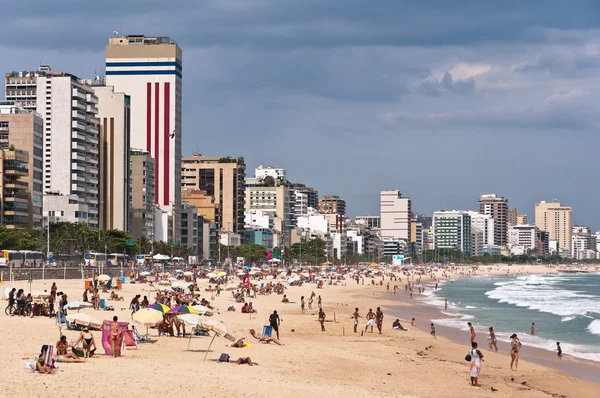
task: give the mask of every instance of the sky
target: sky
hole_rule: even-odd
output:
[[[593,1],[491,1],[243,0],[105,0],[93,7],[74,0],[60,0],[60,6],[48,7],[45,0],[31,0],[25,8],[18,2],[3,2],[0,29],[0,71],[31,70],[42,64],[86,78],[104,70],[105,48],[111,33],[171,36],[183,49],[183,128],[184,156],[196,151],[208,156],[244,156],[250,176],[258,164],[286,167],[289,180],[317,188],[321,195],[336,194],[346,199],[349,215],[379,214],[379,190],[395,189],[412,198],[413,212],[428,214],[441,209],[476,209],[480,194],[496,193],[507,198],[510,206],[533,219],[535,201],[556,199],[573,207],[574,222],[600,228],[598,164],[594,159],[600,147],[599,121],[600,51],[600,3]]]

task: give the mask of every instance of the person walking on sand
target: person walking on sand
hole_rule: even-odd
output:
[[[468,322],[468,324],[470,331],[470,343],[473,343],[475,339],[476,335],[474,328],[471,322]]]
[[[478,345],[476,342],[472,342],[471,346],[472,348],[470,353],[471,357],[470,373],[471,385],[474,386],[479,386],[478,381],[478,377],[480,373],[481,369],[481,362],[483,362],[483,356],[480,350],[477,349]]]
[[[489,333],[490,337],[489,342],[489,348],[490,352],[493,346],[495,348],[495,352],[498,352],[497,341],[495,333],[493,329],[493,327],[489,327]]]
[[[322,307],[322,299],[320,295],[319,295],[317,299],[317,303],[319,308],[321,309]]]
[[[434,323],[431,323],[431,327],[430,334],[436,339],[437,339],[436,332],[435,328]]]
[[[352,317],[354,320],[354,332],[357,333],[358,322],[358,318],[360,317],[359,313],[359,309],[357,308],[355,308],[355,312],[353,313]]]
[[[375,313],[376,319],[376,325],[380,335],[381,333],[382,335],[382,327],[384,315],[380,307],[377,307],[376,314]]]
[[[276,310],[275,309],[271,315],[270,314],[269,321],[270,325],[276,333],[278,341],[280,339],[279,335],[279,331],[280,319],[278,314]]]
[[[305,301],[304,296],[301,296],[301,313],[304,314],[305,312]]]
[[[322,308],[321,309],[320,307],[318,317],[319,315],[319,321],[321,325],[321,329],[323,333],[324,332],[326,331],[324,325],[325,320],[326,316]]]
[[[516,334],[512,334],[510,338],[511,338],[510,347],[511,345],[511,352],[510,350],[511,357],[511,361],[510,366],[512,371],[513,369],[513,363],[515,367],[514,369],[517,370],[518,366],[519,352],[521,345],[520,341]]]
[[[364,333],[365,331],[366,333],[369,326],[371,327],[371,333],[373,333],[374,321],[375,323],[375,317],[376,317],[371,308],[369,310],[366,316],[367,322]]]

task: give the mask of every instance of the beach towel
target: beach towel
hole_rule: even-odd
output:
[[[106,355],[113,355],[110,338],[111,334],[111,329],[113,321],[105,320],[102,325],[102,345],[105,351]],[[129,323],[127,322],[118,322],[119,326],[118,329],[119,333],[119,337],[117,343],[117,355],[121,355],[121,348],[123,341],[123,332],[126,330]]]

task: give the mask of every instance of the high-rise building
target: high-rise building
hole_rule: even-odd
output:
[[[326,195],[319,200],[319,212],[326,214],[338,214],[344,218],[346,214],[346,201],[338,196],[334,195]]]
[[[287,177],[286,169],[281,168],[277,168],[270,165],[266,167],[259,165],[255,170],[255,178],[260,180],[266,177],[271,177],[274,179],[278,179],[286,181]]]
[[[494,219],[494,244],[500,246],[505,246],[507,243],[508,219],[508,201],[503,197],[498,196],[494,194],[487,194],[485,195],[481,195],[479,202],[479,213],[489,215]]]
[[[535,224],[540,230],[548,233],[549,240],[556,241],[559,249],[571,251],[572,239],[572,208],[568,206],[563,206],[558,202],[550,202],[542,201],[535,204]]]
[[[470,253],[472,249],[471,238],[471,217],[467,212],[459,211],[439,211],[433,213],[432,223],[433,237],[434,245],[436,249],[450,249],[459,250],[466,253]]]
[[[28,177],[29,173],[28,168],[29,157],[27,152],[17,149],[0,149],[0,225],[10,229],[23,228],[29,224],[30,212],[29,201],[30,203],[30,193],[28,187]]]
[[[357,216],[354,221],[358,224],[364,225],[368,228],[373,229],[377,229],[381,228],[381,216]]]
[[[296,221],[293,197],[293,190],[284,186],[276,186],[272,187],[262,186],[248,186],[246,189],[246,199],[245,204],[247,212],[254,210],[261,210],[274,218],[274,229],[279,233],[286,237],[289,231],[296,225]]]
[[[192,255],[199,256],[203,253],[203,231],[204,221],[202,217],[198,215],[198,212],[195,206],[186,202],[182,202],[181,210],[178,212],[181,220],[181,246],[191,251]]]
[[[151,241],[155,240],[155,193],[155,166],[153,157],[146,151],[132,149],[130,153],[130,174],[131,188],[129,201],[131,208],[131,234],[136,240],[143,237]]]
[[[10,102],[0,103],[0,149],[14,148],[28,152],[28,175],[26,179],[17,176],[8,178],[9,184],[5,189],[11,189],[9,185],[19,189],[27,188],[29,201],[29,207],[28,223],[35,228],[42,228],[43,192],[43,120],[40,115],[33,110],[24,109],[21,105]]]
[[[127,93],[131,98],[131,148],[140,148],[148,152],[154,157],[156,182],[154,200],[165,212],[180,208],[181,198],[182,111],[182,51],[175,41],[167,37],[152,37],[140,35],[111,37],[106,48],[106,84],[113,86],[115,91]],[[178,241],[179,228],[175,228],[175,240]]]
[[[318,194],[318,190],[309,187],[304,184],[298,183],[294,183],[289,187],[295,190],[306,196],[306,207],[309,208],[318,209],[319,201]],[[307,214],[306,212],[302,214]]]
[[[518,209],[514,208],[510,208],[508,209],[507,218],[508,216],[507,220],[508,226],[517,225]]]
[[[515,255],[526,254],[530,254],[532,251],[537,253],[538,239],[538,228],[534,225],[513,225],[509,227],[508,244],[509,245],[511,254]]]
[[[401,193],[397,190],[386,190],[381,191],[380,202],[381,232],[381,236],[388,237],[392,237],[404,240],[408,243],[411,241],[410,224],[412,218],[411,199],[407,197],[402,197]]]
[[[130,113],[130,97],[124,93],[115,92],[113,87],[102,84],[94,84],[93,89],[98,99],[98,118],[100,123],[99,156],[100,161],[99,176],[99,199],[100,203],[99,214],[100,229],[117,229],[130,232],[131,208],[129,200],[130,190],[130,128],[131,124]]]
[[[527,219],[527,215],[517,215],[516,221],[516,225],[521,225],[528,224]]]
[[[197,154],[183,158],[182,169],[182,190],[204,190],[208,196],[214,196],[214,201],[219,207],[220,220],[216,220],[219,229],[224,229],[230,231],[243,231],[244,223],[245,199],[245,186],[246,166],[243,157],[236,158],[226,157],[208,157]]]
[[[44,213],[48,214],[57,212],[65,214],[63,221],[84,223],[93,228],[98,228],[98,121],[96,117],[98,100],[93,90],[86,82],[70,74],[62,72],[53,72],[49,66],[41,66],[38,71],[24,72],[14,72],[6,75],[6,96],[8,100],[22,102],[27,109],[34,109],[44,118],[44,150],[43,191],[52,193],[52,199],[44,202]]]

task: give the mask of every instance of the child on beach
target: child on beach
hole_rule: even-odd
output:
[[[431,329],[430,334],[436,339],[437,339],[436,335],[436,331],[435,328],[434,323],[431,323]]]
[[[556,348],[557,352],[557,356],[561,359],[562,359],[562,350],[560,344],[560,342],[556,342],[557,350]]]
[[[412,318],[411,321],[411,326],[413,326],[414,328],[415,324],[415,318]]]

